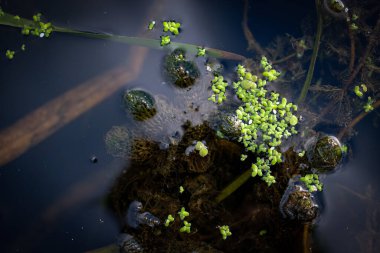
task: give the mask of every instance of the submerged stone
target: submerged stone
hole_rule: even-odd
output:
[[[120,248],[120,252],[125,253],[134,253],[143,252],[143,248],[140,245],[134,238],[132,235],[124,233],[123,233],[119,235],[118,240],[118,244]]]
[[[224,138],[228,140],[237,140],[241,135],[241,130],[240,123],[241,125],[241,120],[239,120],[235,114],[231,113],[229,113],[221,112],[211,118],[211,128],[215,130],[218,136]]]
[[[160,224],[160,220],[152,214],[148,212],[141,213],[142,207],[142,203],[138,201],[134,200],[136,201],[132,201],[128,208],[126,218],[127,223],[130,227],[135,228],[135,229],[139,227],[139,225],[147,225],[151,227],[157,226]]]
[[[108,153],[116,157],[125,158],[130,154],[132,146],[133,140],[131,132],[125,127],[121,126],[114,126],[106,133],[105,140],[106,148]]]
[[[182,88],[186,88],[192,86],[199,77],[200,76],[200,72],[198,68],[194,62],[185,60],[185,51],[181,49],[175,49],[172,53],[165,57],[164,64],[163,69],[164,67],[164,75],[170,82],[178,87]]]
[[[148,119],[154,116],[157,112],[155,104],[155,100],[152,95],[142,90],[130,90],[125,92],[123,98],[126,109],[131,113],[136,120],[141,121]]]
[[[313,195],[309,191],[305,189],[304,185],[299,181],[300,176],[297,176],[290,179],[288,186],[280,202],[280,210],[284,218],[287,218],[292,220],[305,221],[311,221],[317,217],[319,209]]]
[[[342,158],[342,154],[341,145],[339,141],[336,137],[332,136],[323,136],[317,140],[313,148],[311,153],[309,153],[311,163],[312,167],[321,172],[328,172],[334,169],[340,162]]]

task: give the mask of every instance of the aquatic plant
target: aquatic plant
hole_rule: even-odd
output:
[[[180,211],[178,212],[178,216],[179,215],[181,220],[183,220],[187,217],[189,216],[189,212],[186,211],[184,207],[182,207]]]
[[[204,56],[205,56],[206,52],[206,49],[203,47],[198,47],[198,50],[197,57]]]
[[[374,102],[371,97],[368,97],[366,104],[363,106],[365,112],[369,112],[373,110],[375,108],[372,106]]]
[[[170,224],[170,223],[174,221],[174,218],[170,213],[165,221],[164,225],[166,226],[164,227],[168,227]]]
[[[160,45],[163,46],[165,46],[171,43],[171,41],[170,36],[162,36],[164,35],[160,36],[161,40],[161,41]]]
[[[268,94],[268,90],[266,89],[267,81],[272,81],[276,80],[280,73],[273,69],[265,57],[262,57],[261,66],[263,69],[262,78],[247,71],[242,65],[238,65],[237,72],[239,80],[233,83],[234,88],[238,97],[243,103],[236,111],[237,118],[243,122],[240,124],[241,130],[241,135],[239,140],[249,152],[265,155],[267,159],[257,158],[257,163],[252,165],[252,176],[260,176],[269,185],[274,183],[275,179],[271,174],[269,165],[274,165],[281,162],[281,153],[276,150],[276,147],[280,146],[283,139],[289,138],[292,134],[296,134],[295,126],[298,122],[298,118],[292,113],[297,110],[297,106],[291,103],[288,103],[286,98],[280,98],[279,94],[275,92]]]
[[[302,181],[310,192],[321,191],[322,191],[323,184],[319,181],[319,177],[318,174],[307,174],[299,179]]]
[[[224,80],[223,76],[215,76],[213,80],[211,81],[212,85],[211,87],[214,94],[208,99],[211,101],[215,103],[221,104],[222,102],[226,100],[226,96],[225,94],[228,83]]]
[[[5,54],[6,57],[10,60],[12,60],[14,58],[15,52],[16,51],[8,50],[7,50]]]
[[[191,232],[191,223],[187,222],[188,221],[183,221],[183,225],[184,223],[183,227],[180,228],[180,232],[184,232],[189,233]]]
[[[153,30],[155,26],[156,22],[155,21],[151,21],[150,23],[149,21],[148,28],[149,30]]]
[[[165,21],[161,24],[163,24],[163,31],[165,32],[169,31],[174,35],[178,35],[179,33],[179,29],[181,26],[182,25],[178,22],[172,21]]]
[[[230,236],[233,234],[230,231],[230,230],[228,225],[224,225],[222,226],[218,226],[220,233],[222,236],[223,240],[226,240],[228,236]]]
[[[127,36],[118,35],[88,31],[83,31],[72,29],[71,28],[58,26],[50,23],[38,22],[20,17],[20,19],[15,19],[13,15],[6,13],[1,10],[0,21],[0,25],[4,25],[17,28],[21,28],[23,33],[27,35],[33,32],[32,34],[40,37],[43,32],[43,37],[50,36],[51,33],[56,32],[80,36],[97,39],[102,39],[122,43],[147,47],[161,50],[164,48],[173,49],[178,48],[182,48],[186,50],[190,53],[196,55],[198,51],[199,45],[195,45],[187,43],[172,42],[164,47],[161,46],[161,39],[151,39]],[[236,60],[244,60],[245,57],[234,53],[212,48],[206,48],[208,55],[212,57]],[[40,17],[42,16],[37,14],[36,18]]]
[[[360,86],[358,85],[354,87],[354,92],[358,97],[362,97],[365,92],[367,92],[367,86],[365,84],[361,84]]]

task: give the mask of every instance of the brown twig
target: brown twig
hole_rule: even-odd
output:
[[[248,43],[248,48],[247,50],[256,52],[258,54],[263,56],[266,55],[266,52],[260,45],[256,40],[253,35],[248,26],[248,9],[249,5],[248,0],[244,0],[244,11],[242,25],[245,37]]]
[[[296,56],[297,54],[295,53],[293,53],[289,55],[274,61],[272,61],[272,64],[279,64],[288,60]]]
[[[375,26],[369,39],[368,44],[365,51],[360,59],[358,64],[351,74],[349,78],[345,83],[344,90],[346,91],[350,85],[356,77],[362,68],[365,64],[366,60],[370,54],[370,53],[375,45],[378,41],[377,35],[378,36],[380,32],[380,15],[377,20],[376,26]]]
[[[350,54],[349,71],[350,75],[353,71],[355,60],[355,40],[354,33],[352,29],[350,29],[350,24],[351,23],[347,22],[348,30],[350,41]]]
[[[337,137],[337,138],[341,140],[345,135],[349,129],[351,129],[362,120],[365,116],[369,114],[371,112],[363,112],[360,114],[351,121],[348,126],[342,129],[339,133]],[[380,100],[378,100],[372,105],[374,109],[378,108],[380,105]]]

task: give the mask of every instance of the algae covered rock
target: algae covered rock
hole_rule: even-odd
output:
[[[334,169],[340,162],[342,158],[342,154],[341,145],[339,141],[336,137],[332,136],[323,136],[312,141],[308,148],[308,154],[312,167],[321,172],[328,172]]]
[[[185,59],[185,51],[181,49],[175,49],[172,53],[165,57],[163,69],[164,69],[164,75],[166,79],[178,87],[182,88],[186,88],[192,86],[199,77],[200,76],[200,72],[198,68],[194,62]]]
[[[125,92],[123,98],[125,106],[127,111],[131,113],[136,120],[141,121],[148,119],[154,116],[157,112],[155,104],[155,100],[152,95],[142,90],[130,90]]]
[[[313,195],[309,191],[305,189],[303,184],[299,180],[300,176],[297,176],[290,179],[288,186],[280,202],[280,210],[284,218],[287,218],[292,220],[305,221],[311,221],[317,217],[319,209]]]
[[[241,129],[240,124],[241,124],[241,120],[239,120],[235,114],[228,112],[220,112],[212,117],[210,121],[211,122],[211,126],[216,132],[219,137],[224,138],[228,140],[236,140],[240,137],[241,133]]]

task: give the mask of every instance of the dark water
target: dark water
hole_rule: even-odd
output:
[[[116,160],[105,152],[104,135],[111,126],[126,123],[125,114],[121,108],[121,96],[123,88],[114,94],[64,127],[18,158],[2,167],[0,173],[0,252],[81,252],[113,243],[121,228],[107,208],[105,198],[116,177],[122,172],[125,162]],[[41,105],[94,76],[126,62],[129,56],[128,46],[116,43],[75,37],[63,34],[53,34],[50,39],[23,39],[18,30],[0,26],[0,48],[1,52],[0,69],[0,129],[6,128]],[[313,247],[319,252],[358,252],[360,248],[356,238],[368,228],[363,225],[371,212],[380,203],[379,175],[377,161],[377,150],[378,130],[372,126],[374,116],[362,122],[357,128],[359,134],[350,141],[352,158],[335,173],[324,178],[324,210],[313,232]],[[136,36],[141,26],[148,24],[147,11],[154,1],[71,1],[0,1],[2,8],[8,12],[28,17],[37,12],[42,12],[47,19],[57,24],[84,29]],[[176,41],[204,45],[241,54],[249,57],[253,54],[246,52],[247,45],[241,26],[243,7],[243,1],[174,1],[162,1],[162,13],[156,16],[156,20],[175,19],[183,23],[183,31]],[[267,44],[278,35],[289,33],[296,37],[303,35],[298,22],[309,16],[314,17],[314,1],[252,1],[249,23],[261,43]],[[165,52],[151,50],[139,78],[125,86],[146,88],[153,93],[164,93],[171,92],[163,85],[159,67]],[[4,51],[9,48],[18,47],[26,42],[27,50],[16,55],[14,61],[5,60]],[[365,195],[368,185],[372,186],[374,203],[361,199],[345,188]],[[98,163],[91,163],[90,159],[94,154],[98,159]],[[379,225],[373,224],[377,236],[380,231]],[[235,63],[228,63],[227,67],[233,68]]]

